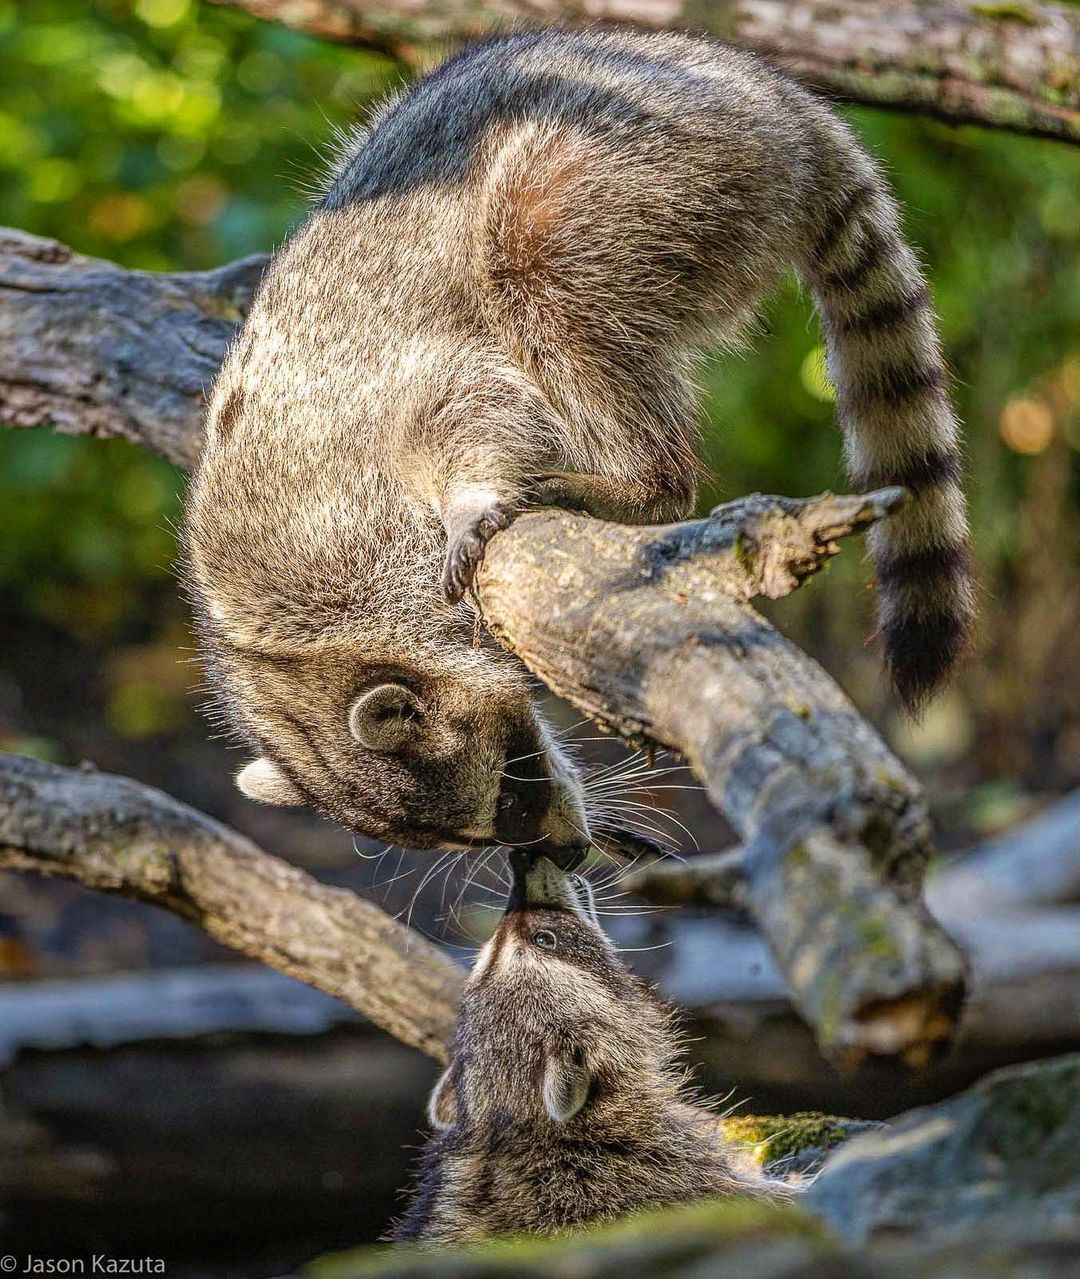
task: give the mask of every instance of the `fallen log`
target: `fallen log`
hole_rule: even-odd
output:
[[[1010,831],[959,857],[952,859],[927,885],[932,907],[939,916],[982,913],[1080,902],[1080,790],[1059,801],[1018,830]]]
[[[753,496],[720,508],[707,519],[658,528],[622,527],[562,512],[533,512],[494,538],[476,587],[487,626],[555,691],[615,732],[675,749],[686,757],[745,842],[749,907],[824,1052],[855,1061],[869,1052],[920,1064],[949,1038],[962,999],[963,964],[958,950],[921,905],[920,881],[930,850],[927,812],[917,785],[824,672],[748,606],[752,597],[786,595],[837,551],[838,539],[888,515],[904,494],[890,490],[858,497],[796,500]],[[14,233],[0,239],[0,405],[13,399],[16,423],[49,421],[53,404],[68,430],[123,434],[181,463],[195,455],[202,426],[192,389],[227,338],[257,274],[254,264],[193,276],[135,274],[76,257],[58,245]],[[224,940],[319,985],[335,963],[324,942],[318,963],[297,959],[298,934],[279,944],[280,918],[271,910],[254,921],[223,913],[221,894],[210,896],[211,908],[176,891],[163,853],[139,876],[116,875],[106,836],[72,845],[63,836],[64,818],[43,816],[50,804],[84,803],[97,784],[25,769],[22,780],[45,790],[28,804],[34,821],[16,827],[0,864],[50,868],[100,886],[152,897],[201,921]],[[237,853],[246,875],[263,875],[251,845],[220,828],[194,860]],[[431,1051],[448,1024],[443,1007],[432,1024],[387,1026]],[[365,987],[355,968],[350,998],[372,1002],[387,1025],[393,999]],[[269,894],[281,905],[293,891],[310,902],[312,889],[273,870]],[[115,320],[125,333],[122,377],[110,362],[108,334]],[[402,979],[409,965],[402,939],[394,932],[389,972]],[[424,996],[445,998],[456,988],[445,969],[435,991],[425,977]],[[31,847],[37,828],[51,823],[49,846]],[[209,821],[188,811],[185,826]],[[191,881],[210,894],[210,876]],[[144,807],[148,844],[154,815]],[[137,809],[146,797],[124,790]],[[128,322],[136,304],[141,324]]]

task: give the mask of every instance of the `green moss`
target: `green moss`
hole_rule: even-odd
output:
[[[359,1249],[321,1257],[301,1270],[303,1279],[356,1279],[367,1276],[397,1276],[401,1279],[445,1279],[449,1276],[578,1276],[612,1272],[613,1264],[624,1258],[630,1274],[645,1261],[656,1274],[671,1265],[714,1256],[726,1247],[745,1242],[786,1237],[814,1243],[827,1238],[820,1227],[793,1207],[768,1204],[755,1199],[724,1198],[630,1216],[614,1223],[590,1227],[556,1239],[531,1236],[502,1237],[480,1243],[430,1250],[408,1247]]]
[[[971,11],[979,16],[995,19],[1007,20],[1019,22],[1025,25],[1036,26],[1040,24],[1039,17],[1027,5],[1013,2],[1002,2],[998,3],[979,3],[970,5]]]
[[[755,544],[742,529],[736,535],[733,550],[733,554],[740,568],[749,576],[753,576],[755,569],[754,558]]]
[[[825,1150],[841,1143],[862,1126],[848,1119],[812,1112],[801,1112],[791,1115],[735,1117],[721,1121],[720,1127],[725,1136],[735,1142],[755,1147],[754,1158],[760,1164],[766,1164],[792,1156],[806,1150]]]

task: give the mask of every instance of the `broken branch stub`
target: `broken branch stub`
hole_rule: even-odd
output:
[[[822,669],[775,630],[745,602],[756,594],[784,595],[835,550],[837,539],[881,517],[903,497],[897,490],[859,498],[821,497],[804,501],[753,496],[717,509],[709,519],[659,528],[623,527],[559,513],[530,513],[492,541],[479,578],[479,598],[487,625],[551,688],[611,730],[682,753],[744,842],[746,901],[824,1052],[855,1060],[867,1053],[897,1056],[917,1065],[949,1039],[965,988],[963,957],[921,904],[920,883],[931,846],[926,808],[917,784]]]

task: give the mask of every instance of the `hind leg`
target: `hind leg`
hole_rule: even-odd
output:
[[[542,473],[515,492],[500,493],[497,489],[471,486],[448,501],[444,517],[447,533],[447,551],[442,581],[444,595],[451,604],[460,601],[470,588],[484,556],[488,542],[525,510],[556,509],[587,514],[601,520],[637,524],[664,523],[684,517],[693,506],[694,488],[692,482],[659,486],[611,478],[603,475],[552,471]]]

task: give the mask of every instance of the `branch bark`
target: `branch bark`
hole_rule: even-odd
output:
[[[964,986],[961,955],[921,905],[919,882],[929,851],[927,813],[917,786],[825,673],[748,606],[750,597],[785,595],[837,550],[837,539],[885,515],[903,496],[894,490],[857,498],[745,498],[700,521],[662,528],[627,528],[556,512],[528,514],[494,540],[478,582],[479,598],[488,626],[555,690],[614,731],[674,748],[686,756],[746,843],[747,899],[801,1010],[827,1053],[857,1057],[869,1052],[922,1060],[951,1033]],[[67,429],[122,434],[180,462],[196,455],[201,426],[196,384],[204,385],[229,336],[228,318],[239,316],[256,270],[251,262],[196,276],[129,274],[18,234],[0,241],[0,391],[37,422],[47,420],[54,403]],[[275,950],[275,920],[265,917],[266,936],[239,933],[239,947],[293,972]],[[112,361],[109,330],[137,312],[141,323],[123,329],[125,373],[118,376]],[[110,859],[103,844],[96,849],[96,877],[108,888]],[[387,933],[392,963],[403,973],[402,938]],[[242,921],[210,911],[207,918],[225,931]],[[317,985],[328,978],[307,956],[305,970]],[[349,1002],[382,998],[353,985]],[[302,878],[293,882],[301,897],[314,891]],[[153,891],[171,906],[169,884]],[[374,1021],[392,1015],[379,1005]]]
[[[709,519],[664,527],[625,527],[551,511],[524,516],[492,542],[477,583],[486,624],[553,690],[612,731],[674,749],[687,758],[711,798],[746,843],[742,859],[747,904],[791,990],[793,1000],[829,1055],[883,1054],[921,1063],[951,1033],[963,991],[963,966],[958,950],[922,906],[920,884],[930,848],[927,813],[918,786],[820,667],[787,641],[745,602],[755,595],[783,596],[836,549],[836,539],[882,517],[903,495],[893,489],[863,498],[824,497],[804,502],[754,496],[718,508]]]
[[[415,63],[448,44],[477,36],[493,27],[598,20],[625,22],[649,28],[700,30],[763,54],[770,62],[802,77],[814,87],[855,102],[925,113],[953,123],[971,123],[1080,142],[1080,80],[1075,72],[1080,51],[1080,14],[1066,3],[963,3],[956,0],[740,0],[703,5],[692,0],[450,0],[434,6],[414,0],[214,0],[321,37],[376,49]]]
[[[350,892],[321,885],[309,875],[265,853],[241,835],[156,790],[124,778],[85,769],[67,769],[18,756],[0,755],[0,867],[62,876],[85,886],[157,904],[195,923],[223,944],[341,999],[400,1040],[443,1060],[455,1018],[463,971],[430,942]]]
[[[250,257],[206,273],[152,273],[126,270],[111,263],[78,255],[64,244],[0,227],[0,409],[7,427],[51,426],[64,432],[126,438],[188,469],[198,456],[205,394],[221,362],[227,344],[245,312],[265,264],[265,257]]]

